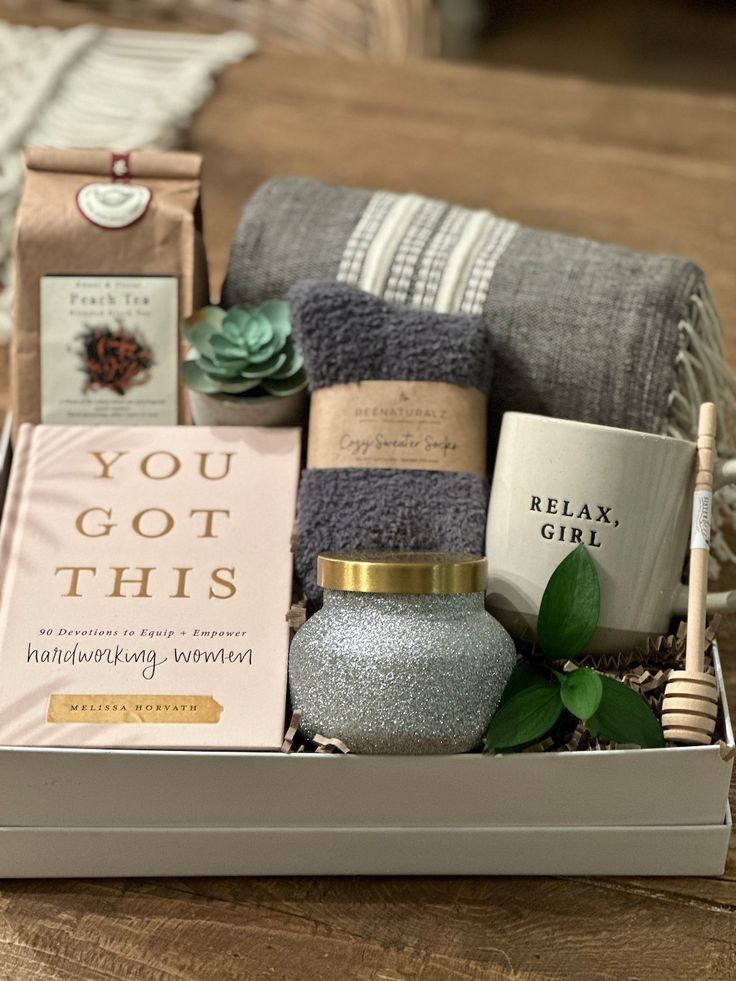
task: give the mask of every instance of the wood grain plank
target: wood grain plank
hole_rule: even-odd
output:
[[[495,979],[508,977],[510,962],[503,952],[429,950],[397,934],[390,944],[358,935],[326,918],[315,918],[294,907],[282,911],[261,900],[228,901],[160,883],[110,881],[62,883],[51,893],[39,883],[24,883],[15,894],[11,909],[0,900],[5,925],[0,931],[0,981],[76,981],[80,978],[124,979],[222,981],[260,977],[324,979],[330,978],[393,981],[409,978]],[[530,981],[551,976],[534,970],[516,975]]]
[[[719,981],[736,973],[732,914],[721,910],[619,886],[617,881],[450,879],[387,879],[217,879],[36,883],[17,884],[5,918],[0,979],[27,981],[34,977],[71,979],[74,969],[84,977],[165,979],[178,978],[219,981],[265,976],[337,979],[462,978],[560,978],[584,981],[597,978],[687,979],[702,976]],[[49,974],[26,973],[28,950]]]

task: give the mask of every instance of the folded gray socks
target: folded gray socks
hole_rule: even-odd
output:
[[[491,388],[492,358],[489,334],[480,318],[398,308],[357,288],[329,281],[302,281],[288,292],[294,336],[302,348],[311,390],[367,380],[402,380],[443,382],[476,388],[488,397]],[[318,600],[322,594],[316,582],[316,563],[319,552],[366,549],[395,550],[412,549],[483,553],[489,484],[483,476],[469,473],[351,467],[336,469],[308,469],[303,472],[299,492],[296,570],[308,598]]]

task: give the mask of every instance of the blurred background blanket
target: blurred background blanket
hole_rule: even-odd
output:
[[[489,407],[489,431],[497,431],[503,411],[517,410],[687,438],[695,437],[699,403],[711,399],[719,405],[719,450],[723,457],[736,455],[735,379],[725,362],[719,321],[701,269],[683,258],[637,252],[572,236],[529,229],[485,211],[475,211],[415,195],[329,186],[302,177],[269,180],[246,204],[234,241],[222,297],[225,304],[251,303],[285,295],[292,284],[303,277],[330,278],[356,285],[395,303],[428,310],[482,315],[493,341],[494,385]],[[736,495],[727,490],[719,495],[716,519],[736,517]],[[714,554],[719,559],[734,558],[721,534],[715,536]]]

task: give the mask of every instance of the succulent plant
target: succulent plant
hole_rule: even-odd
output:
[[[187,319],[183,326],[183,333],[197,356],[192,356],[182,364],[182,378],[189,387],[204,394],[257,395],[265,393],[275,396],[287,396],[303,390],[307,384],[301,352],[292,340],[288,303],[280,300],[268,300],[256,308],[240,305],[227,310],[214,306],[206,306]]]

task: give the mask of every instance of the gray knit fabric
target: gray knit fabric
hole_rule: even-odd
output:
[[[259,303],[266,299],[284,297],[289,288],[300,279],[336,278],[344,244],[372,196],[370,191],[355,189],[346,194],[344,189],[300,178],[281,178],[268,181],[257,190],[244,209],[231,247],[228,271],[222,290],[222,304],[228,306],[243,303]]]
[[[304,178],[277,178],[263,185],[247,204],[235,236],[223,296],[224,304],[253,303],[285,294],[296,280],[305,276],[337,278],[409,306],[457,312],[481,312],[494,343],[495,375],[490,423],[493,430],[505,410],[518,410],[661,433],[666,432],[669,402],[675,383],[675,360],[683,341],[678,327],[693,293],[703,286],[703,275],[696,265],[678,258],[640,253],[569,236],[530,230],[492,216],[413,196],[326,186]],[[383,268],[370,250],[383,249],[386,260]]]
[[[490,338],[480,318],[460,315],[443,315],[397,307],[354,287],[326,280],[321,281],[303,280],[294,285],[288,292],[294,338],[302,348],[311,391],[332,385],[369,380],[419,380],[451,383],[480,390],[487,396],[491,385],[492,359]]]
[[[288,292],[294,335],[302,347],[311,390],[363,380],[416,380],[439,381],[475,388],[489,395],[492,366],[490,338],[480,318],[399,309],[350,285],[324,282],[299,282]],[[417,549],[483,553],[488,492],[487,480],[475,474],[412,470],[345,468],[304,470],[299,486],[296,571],[308,597],[316,601],[321,594],[316,582],[316,562],[319,552],[352,549]]]

